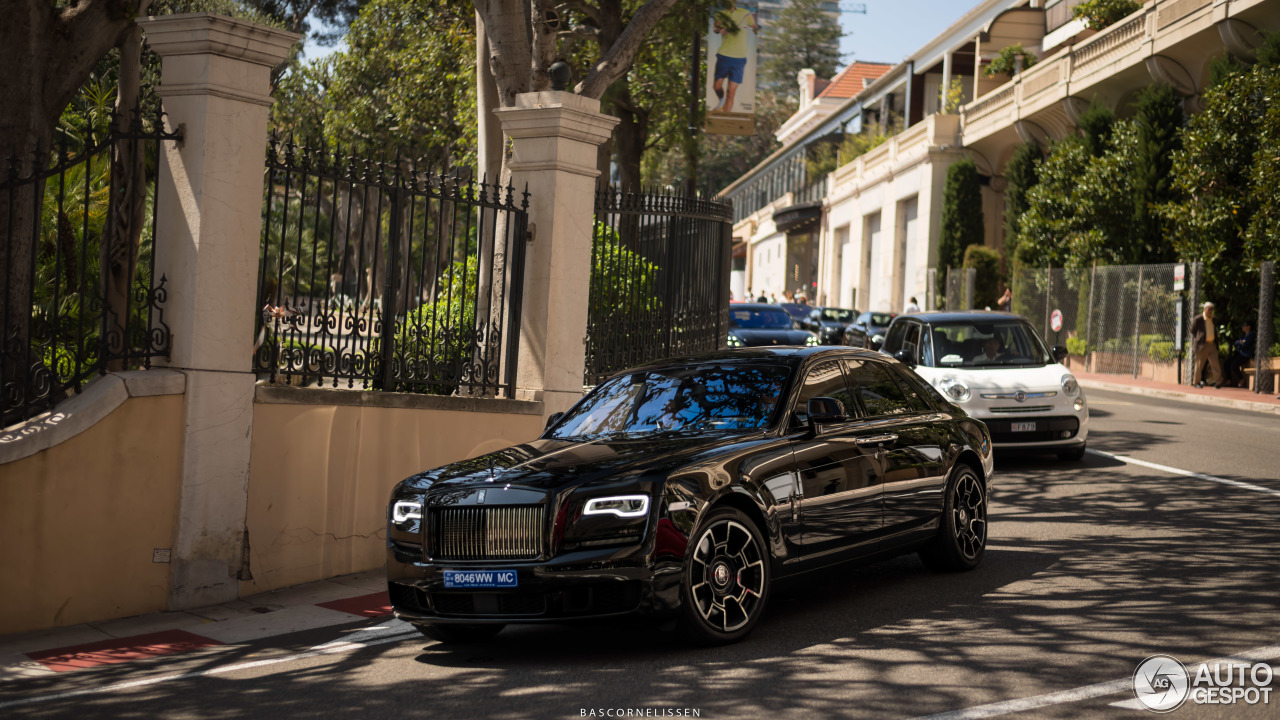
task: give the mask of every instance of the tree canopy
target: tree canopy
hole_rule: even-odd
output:
[[[824,0],[792,0],[789,4],[778,10],[769,24],[762,27],[760,45],[761,86],[778,94],[793,96],[798,92],[797,76],[802,69],[812,69],[821,78],[832,78],[840,67],[838,42],[842,35],[838,22],[828,15],[824,7],[830,4]]]

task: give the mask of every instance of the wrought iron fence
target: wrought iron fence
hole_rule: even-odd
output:
[[[1179,305],[1185,307],[1182,295],[1174,289],[1174,264],[1157,265],[1101,266],[1090,268],[1025,268],[1012,277],[1013,310],[1027,317],[1050,345],[1065,345],[1073,358],[1092,372],[1119,374],[1178,382],[1177,366],[1183,357],[1178,346]],[[1052,328],[1054,311],[1061,314],[1061,329],[1055,332]]]
[[[732,204],[722,200],[656,193],[623,192],[613,187],[600,186],[596,194],[584,383],[593,386],[613,373],[649,361],[720,348],[727,342],[732,230]]]
[[[258,303],[264,308],[253,370],[273,382],[437,394],[456,393],[514,396],[529,193],[454,174],[430,172],[405,159],[378,162],[272,138],[269,148]]]
[[[0,296],[0,425],[9,425],[48,410],[60,400],[80,391],[95,375],[112,371],[150,367],[152,358],[169,355],[170,335],[163,316],[166,278],[155,279],[155,193],[160,142],[180,140],[180,135],[165,131],[163,113],[146,114],[134,110],[125,121],[114,115],[65,116],[54,146],[8,157],[0,183],[0,263],[5,287]]]

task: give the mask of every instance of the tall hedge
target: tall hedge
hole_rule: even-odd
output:
[[[1176,196],[1172,183],[1173,153],[1181,147],[1180,131],[1184,120],[1181,99],[1169,85],[1158,83],[1146,86],[1138,97],[1135,121],[1137,131],[1133,186],[1134,199],[1133,236],[1127,264],[1165,263],[1175,261],[1171,243],[1166,236],[1166,226],[1156,211],[1158,205],[1174,200]]]
[[[1037,165],[1042,159],[1040,147],[1036,142],[1028,142],[1019,146],[1006,167],[1005,174],[1006,179],[1004,219],[1005,256],[1012,266],[1016,257],[1017,241],[1022,215],[1029,206],[1027,192],[1039,182]],[[1015,268],[1009,267],[1010,272]]]
[[[999,252],[983,245],[970,245],[965,251],[963,259],[963,268],[975,268],[974,307],[995,309],[1001,293],[1001,281],[1004,276],[1004,263]]]
[[[937,280],[939,296],[945,296],[945,281],[946,269],[950,267],[959,268],[963,263],[965,250],[971,245],[983,243],[984,225],[980,181],[976,164],[969,158],[956,163],[949,168],[946,179],[938,251],[938,273]]]

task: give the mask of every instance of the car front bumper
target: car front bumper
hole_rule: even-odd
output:
[[[542,561],[426,562],[392,548],[388,550],[388,589],[396,617],[415,623],[553,623],[632,615],[640,617],[669,617],[679,608],[680,561],[655,562],[642,546],[571,552]],[[517,575],[516,587],[458,589],[445,587],[444,570],[514,570]]]
[[[1007,401],[971,400],[963,405],[968,413],[986,424],[991,434],[993,447],[1000,449],[1070,449],[1086,443],[1088,432],[1088,405],[1081,394],[1079,410],[1075,408],[1075,398],[1060,398],[1051,403],[1035,403],[1043,409],[1034,410],[1027,406],[1035,407],[1030,399],[1021,407]]]

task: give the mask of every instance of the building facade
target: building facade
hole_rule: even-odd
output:
[[[1080,0],[985,0],[916,52],[837,104],[817,93],[805,94],[805,74],[800,75],[802,108],[777,131],[783,147],[723,191],[735,204],[735,241],[744,260],[734,285],[755,293],[803,290],[818,304],[877,311],[901,311],[914,296],[922,307],[936,307],[934,274],[947,272],[936,263],[947,168],[964,157],[974,159],[983,177],[982,196],[986,246],[1003,250],[1004,170],[1017,146],[1031,140],[1044,146],[1075,132],[1077,119],[1092,101],[1102,102],[1124,117],[1138,92],[1155,81],[1167,83],[1183,96],[1186,110],[1196,112],[1214,58],[1228,53],[1247,61],[1260,41],[1259,30],[1280,30],[1280,0],[1149,0],[1131,15],[1101,30],[1090,30],[1070,12]],[[821,143],[837,142],[844,134],[878,130],[891,135],[884,143],[821,177],[807,177],[805,161]],[[983,70],[1002,49],[1017,44],[1040,61],[1011,76],[986,77]]]

